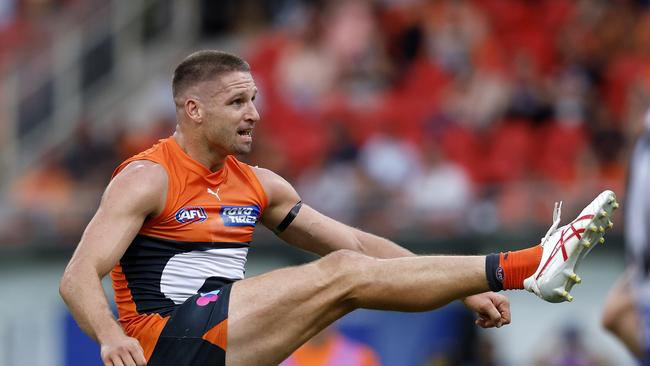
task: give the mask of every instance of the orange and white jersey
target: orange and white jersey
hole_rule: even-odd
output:
[[[188,298],[200,292],[209,292],[217,285],[242,279],[248,251],[255,226],[268,203],[263,189],[251,167],[228,155],[221,170],[213,172],[194,160],[183,151],[174,138],[170,137],[162,140],[151,148],[124,161],[115,171],[113,177],[129,163],[140,160],[148,160],[159,164],[166,169],[168,177],[168,188],[164,210],[157,216],[145,221],[140,231],[111,273],[120,322],[128,335],[135,336],[146,328],[153,344],[149,344],[140,334],[139,338],[147,355],[152,351],[157,336],[165,325],[168,315]]]

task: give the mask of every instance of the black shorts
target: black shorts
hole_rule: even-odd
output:
[[[229,300],[232,282],[208,293],[200,293],[189,298],[182,304],[175,309],[162,331],[147,365],[152,366],[200,366],[204,365],[217,366],[225,366],[227,333],[227,323]]]

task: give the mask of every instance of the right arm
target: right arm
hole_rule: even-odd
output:
[[[105,365],[145,365],[143,352],[137,340],[126,336],[113,316],[101,284],[101,280],[119,260],[137,234],[146,218],[154,216],[164,208],[167,186],[167,173],[160,165],[147,161],[137,161],[130,164],[113,179],[106,189],[97,212],[86,228],[79,244],[65,270],[59,288],[61,295],[81,329],[98,342],[101,346],[101,355]]]

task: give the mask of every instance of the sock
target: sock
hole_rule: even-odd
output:
[[[496,291],[514,289],[523,289],[523,281],[535,272],[541,260],[542,252],[542,248],[540,244],[532,247],[517,251],[486,255],[486,275],[491,291]]]

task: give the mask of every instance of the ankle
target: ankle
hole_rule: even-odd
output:
[[[521,250],[497,253],[486,256],[486,277],[491,291],[496,291],[514,289],[523,289],[523,281],[534,273],[538,267],[541,260],[542,248],[539,244],[532,247]]]

